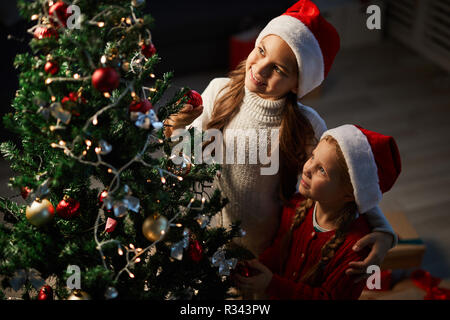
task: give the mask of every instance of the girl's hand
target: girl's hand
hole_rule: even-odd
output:
[[[388,233],[375,231],[369,234],[362,238],[354,245],[353,250],[355,251],[359,251],[365,247],[370,246],[372,247],[371,251],[365,260],[361,261],[355,261],[349,263],[350,268],[345,271],[347,275],[361,274],[355,281],[355,283],[360,281],[368,277],[367,268],[371,265],[376,265],[380,266],[384,259],[389,249],[391,248],[393,240],[393,236]]]
[[[170,137],[173,131],[180,128],[184,128],[188,125],[192,123],[198,116],[200,116],[203,111],[203,106],[199,106],[195,108],[189,104],[185,104],[181,110],[177,113],[171,115],[165,120],[164,124],[169,126],[165,127],[164,133],[166,137]]]
[[[236,277],[238,287],[244,290],[252,293],[259,292],[264,292],[268,286],[272,278],[273,274],[266,266],[261,263],[256,259],[248,261],[248,266],[255,269],[259,270],[261,273],[255,276],[251,277],[245,277],[238,275],[234,276]]]

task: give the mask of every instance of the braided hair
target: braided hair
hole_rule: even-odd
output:
[[[323,271],[336,252],[344,241],[350,227],[355,218],[355,214],[357,207],[356,202],[352,201],[346,203],[337,216],[336,223],[337,227],[334,234],[321,249],[321,257],[317,263],[312,267],[306,273],[300,280],[314,286],[318,286],[322,280]],[[293,231],[301,225],[305,219],[310,208],[314,205],[314,200],[307,198],[297,207],[289,230],[282,241],[280,259],[280,270],[284,270],[285,264],[287,260],[290,249]],[[330,136],[327,136],[322,139],[334,145],[335,147],[338,159],[338,164],[340,168],[341,176],[345,190],[353,195],[353,189],[348,171],[348,167],[342,152],[336,140]]]
[[[319,286],[322,279],[324,269],[344,241],[348,231],[351,224],[355,218],[356,206],[356,202],[349,202],[342,210],[340,215],[336,222],[337,226],[338,226],[333,237],[331,237],[321,249],[321,257],[319,261],[312,267],[306,273],[302,278],[301,281],[308,283],[314,286]]]

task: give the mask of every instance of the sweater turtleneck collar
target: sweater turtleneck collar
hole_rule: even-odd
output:
[[[266,122],[279,122],[281,119],[282,110],[285,105],[286,99],[285,97],[277,100],[272,100],[264,99],[259,96],[255,93],[250,91],[245,85],[245,95],[243,101],[243,108],[247,109],[246,111],[254,115],[258,120]]]

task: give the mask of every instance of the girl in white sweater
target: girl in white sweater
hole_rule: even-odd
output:
[[[322,83],[328,72],[339,48],[339,37],[335,29],[323,18],[315,5],[310,0],[301,0],[288,9],[286,13],[272,20],[259,35],[254,48],[246,60],[241,62],[236,69],[229,74],[229,78],[217,78],[212,80],[202,95],[203,105],[195,108],[188,104],[177,114],[172,115],[166,122],[165,134],[170,137],[176,130],[191,125],[201,130],[218,129],[224,133],[224,149],[231,141],[227,141],[227,132],[239,129],[254,129],[260,135],[261,130],[279,129],[279,139],[269,138],[267,144],[275,144],[279,153],[279,169],[274,175],[261,175],[261,168],[269,167],[260,163],[235,163],[223,162],[220,178],[216,179],[214,183],[230,201],[222,213],[222,221],[212,221],[214,225],[222,224],[226,227],[239,219],[246,235],[239,241],[257,256],[270,245],[280,222],[282,205],[288,201],[295,192],[299,174],[310,153],[323,133],[327,130],[324,120],[311,108],[303,105],[297,101]],[[356,251],[368,245],[372,245],[372,251],[364,261],[352,262],[347,274],[361,273],[364,278],[368,265],[380,264],[387,252],[397,241],[395,234],[379,208],[375,207],[366,213],[370,223],[374,231],[360,240],[355,247]],[[245,144],[245,152],[249,155],[249,145]],[[257,139],[259,148],[262,143]]]

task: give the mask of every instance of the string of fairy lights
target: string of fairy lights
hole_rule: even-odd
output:
[[[86,139],[80,133],[70,142],[62,140],[50,143],[52,148],[62,149],[64,154],[84,164],[96,167],[107,167],[107,172],[113,175],[110,184],[102,193],[102,204],[98,211],[94,227],[94,235],[95,243],[105,269],[109,269],[106,263],[106,257],[103,250],[105,245],[112,243],[117,244],[117,253],[126,258],[126,265],[116,273],[115,278],[116,282],[122,274],[126,272],[130,278],[134,278],[132,271],[133,266],[141,261],[144,254],[149,252],[157,243],[163,239],[164,234],[168,232],[169,227],[183,227],[175,221],[183,214],[187,214],[191,210],[197,210],[202,211],[206,200],[204,194],[209,197],[202,187],[201,192],[194,192],[194,196],[186,207],[182,208],[167,223],[167,227],[160,231],[160,237],[145,248],[137,248],[131,243],[127,246],[116,239],[103,240],[99,239],[99,226],[104,223],[99,222],[105,218],[105,209],[111,202],[106,199],[121,187],[120,176],[123,171],[135,163],[154,169],[159,173],[162,185],[166,184],[167,175],[182,181],[183,177],[168,171],[158,166],[147,163],[142,157],[146,152],[151,143],[164,143],[154,133],[150,131],[141,150],[120,168],[116,168],[104,160],[102,155],[109,153],[112,147],[106,141],[96,146],[91,139]],[[111,99],[111,103],[103,107],[92,115],[83,126],[82,132],[88,135],[89,127],[99,125],[101,115],[111,109],[119,106],[124,97],[128,94],[134,99],[137,95],[134,89],[134,81],[126,82],[126,88],[116,97],[112,97],[109,92],[102,93],[106,99]],[[83,82],[91,80],[92,76],[84,76],[77,73],[70,77],[53,77],[49,76],[44,80],[53,103],[57,100],[52,91],[51,86],[55,82]],[[64,110],[55,109],[56,124],[49,126],[50,131],[67,129],[64,125],[70,124],[70,115],[64,115]],[[123,17],[118,25],[112,28],[128,28],[137,23],[143,23],[142,19],[136,17],[133,5],[130,5],[130,17]],[[141,75],[144,70],[142,64],[147,58],[140,52],[134,55],[129,65],[131,72]],[[86,22],[90,25],[95,25],[100,28],[106,27],[106,23],[98,19],[109,14],[111,10],[114,10],[115,6],[110,6]],[[39,20],[37,24],[27,31],[34,34],[36,30],[44,25],[45,16],[35,14],[30,19]],[[93,147],[97,158],[95,162],[86,159],[88,152]],[[142,86],[142,96],[147,99],[146,91],[151,92],[157,92],[156,88]],[[75,148],[80,142],[86,147],[79,155],[75,154]],[[197,207],[191,207],[199,194],[201,198],[201,205]],[[88,52],[84,49],[84,53],[94,70],[95,66]],[[99,61],[103,65],[107,64],[107,58],[104,54]],[[151,42],[151,36],[150,29],[144,30]],[[135,206],[139,207],[139,200],[135,198]],[[151,73],[150,78],[156,78],[155,74]],[[50,0],[49,7],[54,3]],[[142,39],[139,34],[139,43]]]

